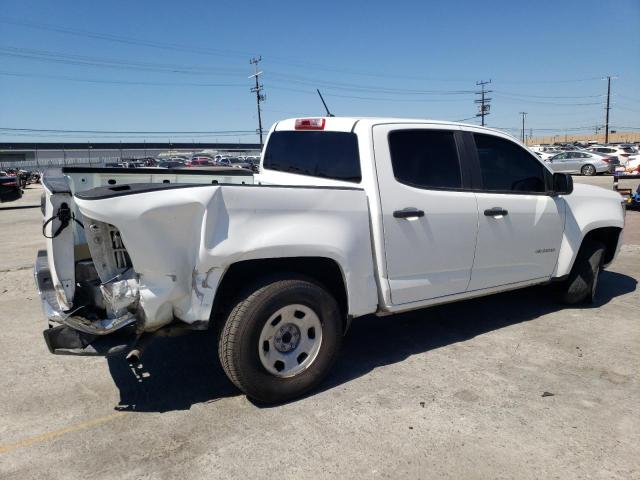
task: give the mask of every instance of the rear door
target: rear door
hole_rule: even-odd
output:
[[[482,188],[476,193],[479,213],[478,240],[469,290],[476,290],[546,278],[552,274],[556,263],[564,225],[565,204],[563,198],[547,195],[551,185],[551,174],[541,162],[518,144],[506,138],[474,132],[476,166],[480,174]]]
[[[580,172],[582,165],[583,160],[581,152],[567,152],[567,157],[566,168],[563,172]]]
[[[462,147],[459,130],[446,130],[439,126],[419,124],[375,125],[373,132],[376,171],[381,202],[386,272],[392,302],[395,306],[465,292],[470,279],[476,240],[478,213],[475,193],[462,189],[466,180],[460,159]]]

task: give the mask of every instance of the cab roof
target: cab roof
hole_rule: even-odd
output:
[[[485,130],[492,133],[498,133],[505,136],[505,132],[491,128],[457,122],[439,120],[412,118],[380,117],[319,117],[302,117],[285,119],[276,123],[273,128],[274,131],[306,130],[304,128],[296,128],[296,121],[303,119],[318,119],[323,120],[322,124],[322,128],[309,128],[309,130],[340,131],[353,131],[357,124],[364,124],[371,127],[375,125],[384,124],[408,124],[441,125],[444,127],[457,127],[472,128],[475,130]]]

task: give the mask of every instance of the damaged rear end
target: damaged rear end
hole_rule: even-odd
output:
[[[43,233],[47,240],[47,249],[38,252],[35,267],[35,278],[43,309],[50,328],[44,331],[45,340],[50,351],[57,354],[96,355],[106,355],[121,352],[132,345],[140,332],[136,325],[140,319],[139,298],[139,280],[118,229],[112,225],[82,217],[78,212],[70,192],[63,182],[53,183],[44,183],[43,206],[44,216]]]
[[[217,182],[252,183],[252,176],[233,172],[234,176],[178,174],[169,183],[165,172],[137,178],[133,174],[121,175],[123,181],[135,183],[114,184],[113,174],[102,176],[92,171],[83,171],[58,178],[45,178],[43,182],[44,191],[42,199],[43,234],[46,238],[46,249],[38,252],[35,265],[35,280],[49,328],[43,332],[50,353],[74,355],[111,355],[132,349],[140,340],[153,335],[173,335],[183,331],[207,329],[217,277],[209,266],[205,271],[196,270],[201,234],[206,206],[217,189]],[[204,198],[190,198],[186,192],[206,185],[210,188],[196,190],[205,193]]]

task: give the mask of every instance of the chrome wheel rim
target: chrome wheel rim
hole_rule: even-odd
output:
[[[299,304],[292,304],[281,308],[271,315],[263,327],[259,338],[258,349],[260,360],[263,366],[267,371],[275,376],[283,378],[292,377],[306,370],[316,360],[322,341],[322,326],[318,315],[309,307]]]
[[[584,171],[585,175],[590,176],[594,174],[595,169],[593,166],[589,165],[588,165],[584,167]]]

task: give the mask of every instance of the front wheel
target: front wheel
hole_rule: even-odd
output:
[[[225,373],[236,386],[250,397],[266,403],[280,403],[300,396],[319,384],[334,363],[342,341],[342,322],[340,310],[335,300],[323,287],[306,279],[291,276],[257,285],[250,289],[235,302],[221,330],[218,346],[219,357]]]
[[[605,252],[605,247],[603,243],[592,241],[587,241],[580,250],[562,292],[562,300],[567,304],[577,304],[586,301],[593,304],[595,298],[599,276],[601,270]]]
[[[596,174],[596,170],[594,166],[589,164],[585,165],[584,165],[581,170],[582,175],[588,176],[592,176]]]

